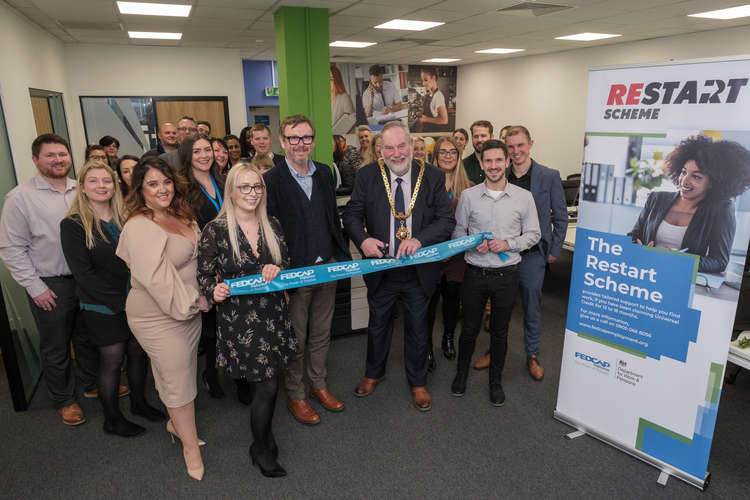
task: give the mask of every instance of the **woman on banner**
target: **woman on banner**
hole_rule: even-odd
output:
[[[443,297],[443,322],[444,328],[441,345],[444,357],[449,360],[455,359],[456,353],[454,340],[460,305],[460,289],[465,269],[464,253],[460,253],[445,260],[441,264],[440,280],[429,304],[428,313],[429,330],[431,340],[439,299]],[[436,164],[445,175],[445,188],[451,203],[454,215],[461,193],[466,189],[474,185],[468,178],[460,158],[461,151],[456,141],[451,137],[442,136],[436,141],[434,149],[437,160]],[[435,364],[432,347],[430,342],[430,368]]]
[[[445,132],[449,131],[447,127],[448,123],[448,114],[444,94],[439,90],[437,80],[437,68],[427,68],[421,69],[421,79],[423,87],[428,91],[424,101],[424,106],[418,119],[418,123],[421,127],[420,132]]]
[[[262,474],[268,477],[286,476],[285,470],[277,463],[278,449],[272,430],[272,422],[280,377],[289,360],[295,356],[296,339],[289,316],[285,292],[230,296],[230,290],[225,280],[259,274],[268,282],[272,281],[281,269],[290,266],[286,244],[279,222],[266,214],[266,187],[262,176],[257,168],[242,161],[231,170],[226,182],[226,200],[218,217],[206,225],[201,238],[199,253],[199,281],[202,294],[217,306],[218,365],[224,368],[235,378],[245,377],[250,383],[252,396],[251,415],[251,428],[253,443],[249,451],[253,464],[258,466]]]
[[[223,203],[224,185],[224,179],[215,158],[212,144],[206,136],[199,136],[194,139],[186,138],[180,146],[181,175],[188,180],[188,189],[186,195],[186,199],[194,213],[198,226],[201,230],[219,214]],[[201,348],[205,356],[205,368],[201,375],[201,380],[212,398],[222,398],[225,394],[219,382],[216,367],[216,311],[212,308],[202,314]]]
[[[750,152],[738,143],[727,141],[714,142],[706,136],[698,135],[684,140],[666,158],[665,167],[673,183],[678,187],[678,192],[651,192],[633,228],[628,234],[635,243],[691,253],[700,256],[698,272],[722,273],[727,267],[736,228],[735,211],[733,199],[746,191],[750,185]]]
[[[331,98],[332,120],[332,134],[347,134],[351,132],[356,120],[356,114],[354,106],[350,97],[346,90],[341,72],[337,67],[335,63],[330,63],[330,86]]]

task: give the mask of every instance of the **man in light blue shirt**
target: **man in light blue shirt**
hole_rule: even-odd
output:
[[[459,341],[459,352],[456,375],[451,387],[452,395],[464,396],[469,369],[487,298],[491,301],[490,351],[491,359],[489,374],[490,400],[494,406],[503,406],[505,399],[501,377],[507,350],[507,331],[515,297],[518,292],[520,253],[536,244],[541,236],[536,207],[531,193],[508,182],[506,176],[508,164],[508,153],[505,144],[496,140],[488,140],[482,147],[479,158],[485,175],[484,182],[464,191],[460,197],[456,212],[456,224],[452,238],[483,232],[491,232],[494,238],[481,244],[465,253],[467,268],[462,287],[462,299],[464,318],[462,332]]]
[[[370,82],[368,86],[364,91],[362,97],[362,103],[367,117],[371,117],[375,111],[384,114],[398,111],[405,108],[406,104],[402,102],[399,91],[391,81],[384,79],[385,68],[381,65],[376,64],[369,67],[369,74]]]

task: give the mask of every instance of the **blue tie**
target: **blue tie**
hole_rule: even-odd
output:
[[[395,193],[395,197],[394,201],[395,209],[398,214],[402,214],[405,212],[404,199],[404,195],[403,190],[401,184],[404,180],[401,178],[397,178],[397,188]],[[394,218],[394,257],[398,250],[401,241],[396,235],[397,232],[401,224],[399,220]]]

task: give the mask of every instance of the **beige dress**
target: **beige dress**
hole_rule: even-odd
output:
[[[134,335],[150,358],[156,387],[165,406],[172,408],[184,406],[194,400],[197,394],[197,352],[201,329],[201,317],[198,305],[199,294],[197,280],[197,248],[192,241],[184,236],[168,232],[146,217],[139,216],[128,221],[123,228],[116,254],[130,267],[132,288],[126,301],[126,311],[129,325]],[[197,235],[199,229],[193,225]]]

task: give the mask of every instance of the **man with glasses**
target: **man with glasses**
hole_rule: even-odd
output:
[[[198,130],[196,121],[191,116],[184,116],[178,121],[177,128],[177,147],[172,151],[166,152],[158,156],[164,160],[174,168],[179,171],[181,166],[179,151],[179,146],[186,138],[195,139],[198,135]]]
[[[400,121],[391,121],[382,128],[383,160],[365,165],[357,174],[353,191],[344,213],[345,228],[365,258],[400,258],[412,255],[420,248],[448,240],[455,224],[451,204],[445,189],[445,176],[438,168],[413,159],[412,143],[408,127]],[[431,410],[431,398],[426,388],[430,335],[427,315],[429,303],[439,279],[441,262],[436,262],[393,269],[364,276],[369,308],[367,361],[364,377],[355,390],[355,397],[368,397],[384,378],[392,337],[396,302],[400,298],[404,308],[404,342],[406,374],[415,407],[422,412]]]
[[[337,210],[334,180],[328,165],[312,161],[311,157],[315,144],[315,129],[310,119],[302,115],[293,115],[285,118],[280,127],[280,142],[286,153],[285,162],[264,174],[267,190],[268,213],[278,219],[286,237],[292,268],[302,267],[330,262],[351,260],[351,256],[341,231],[341,225]],[[295,360],[289,362],[285,377],[285,384],[288,396],[288,409],[300,423],[311,425],[319,423],[320,418],[307,399],[303,378],[306,374],[311,383],[310,396],[317,399],[327,411],[342,411],[345,405],[329,391],[327,384],[327,360],[329,348],[337,282],[332,282],[307,286],[290,290],[289,312],[297,340],[297,355]]]
[[[31,310],[38,328],[43,372],[49,395],[57,408],[64,424],[72,426],[80,425],[86,421],[83,411],[76,401],[76,383],[69,345],[72,339],[80,378],[85,390],[94,390],[97,385],[98,350],[89,342],[80,313],[75,282],[63,254],[60,237],[60,223],[76,198],[76,181],[68,177],[72,164],[68,144],[62,137],[52,134],[42,134],[32,142],[32,159],[38,171],[38,175],[11,190],[6,197],[0,222],[0,256],[16,282],[26,289],[30,299]]]

